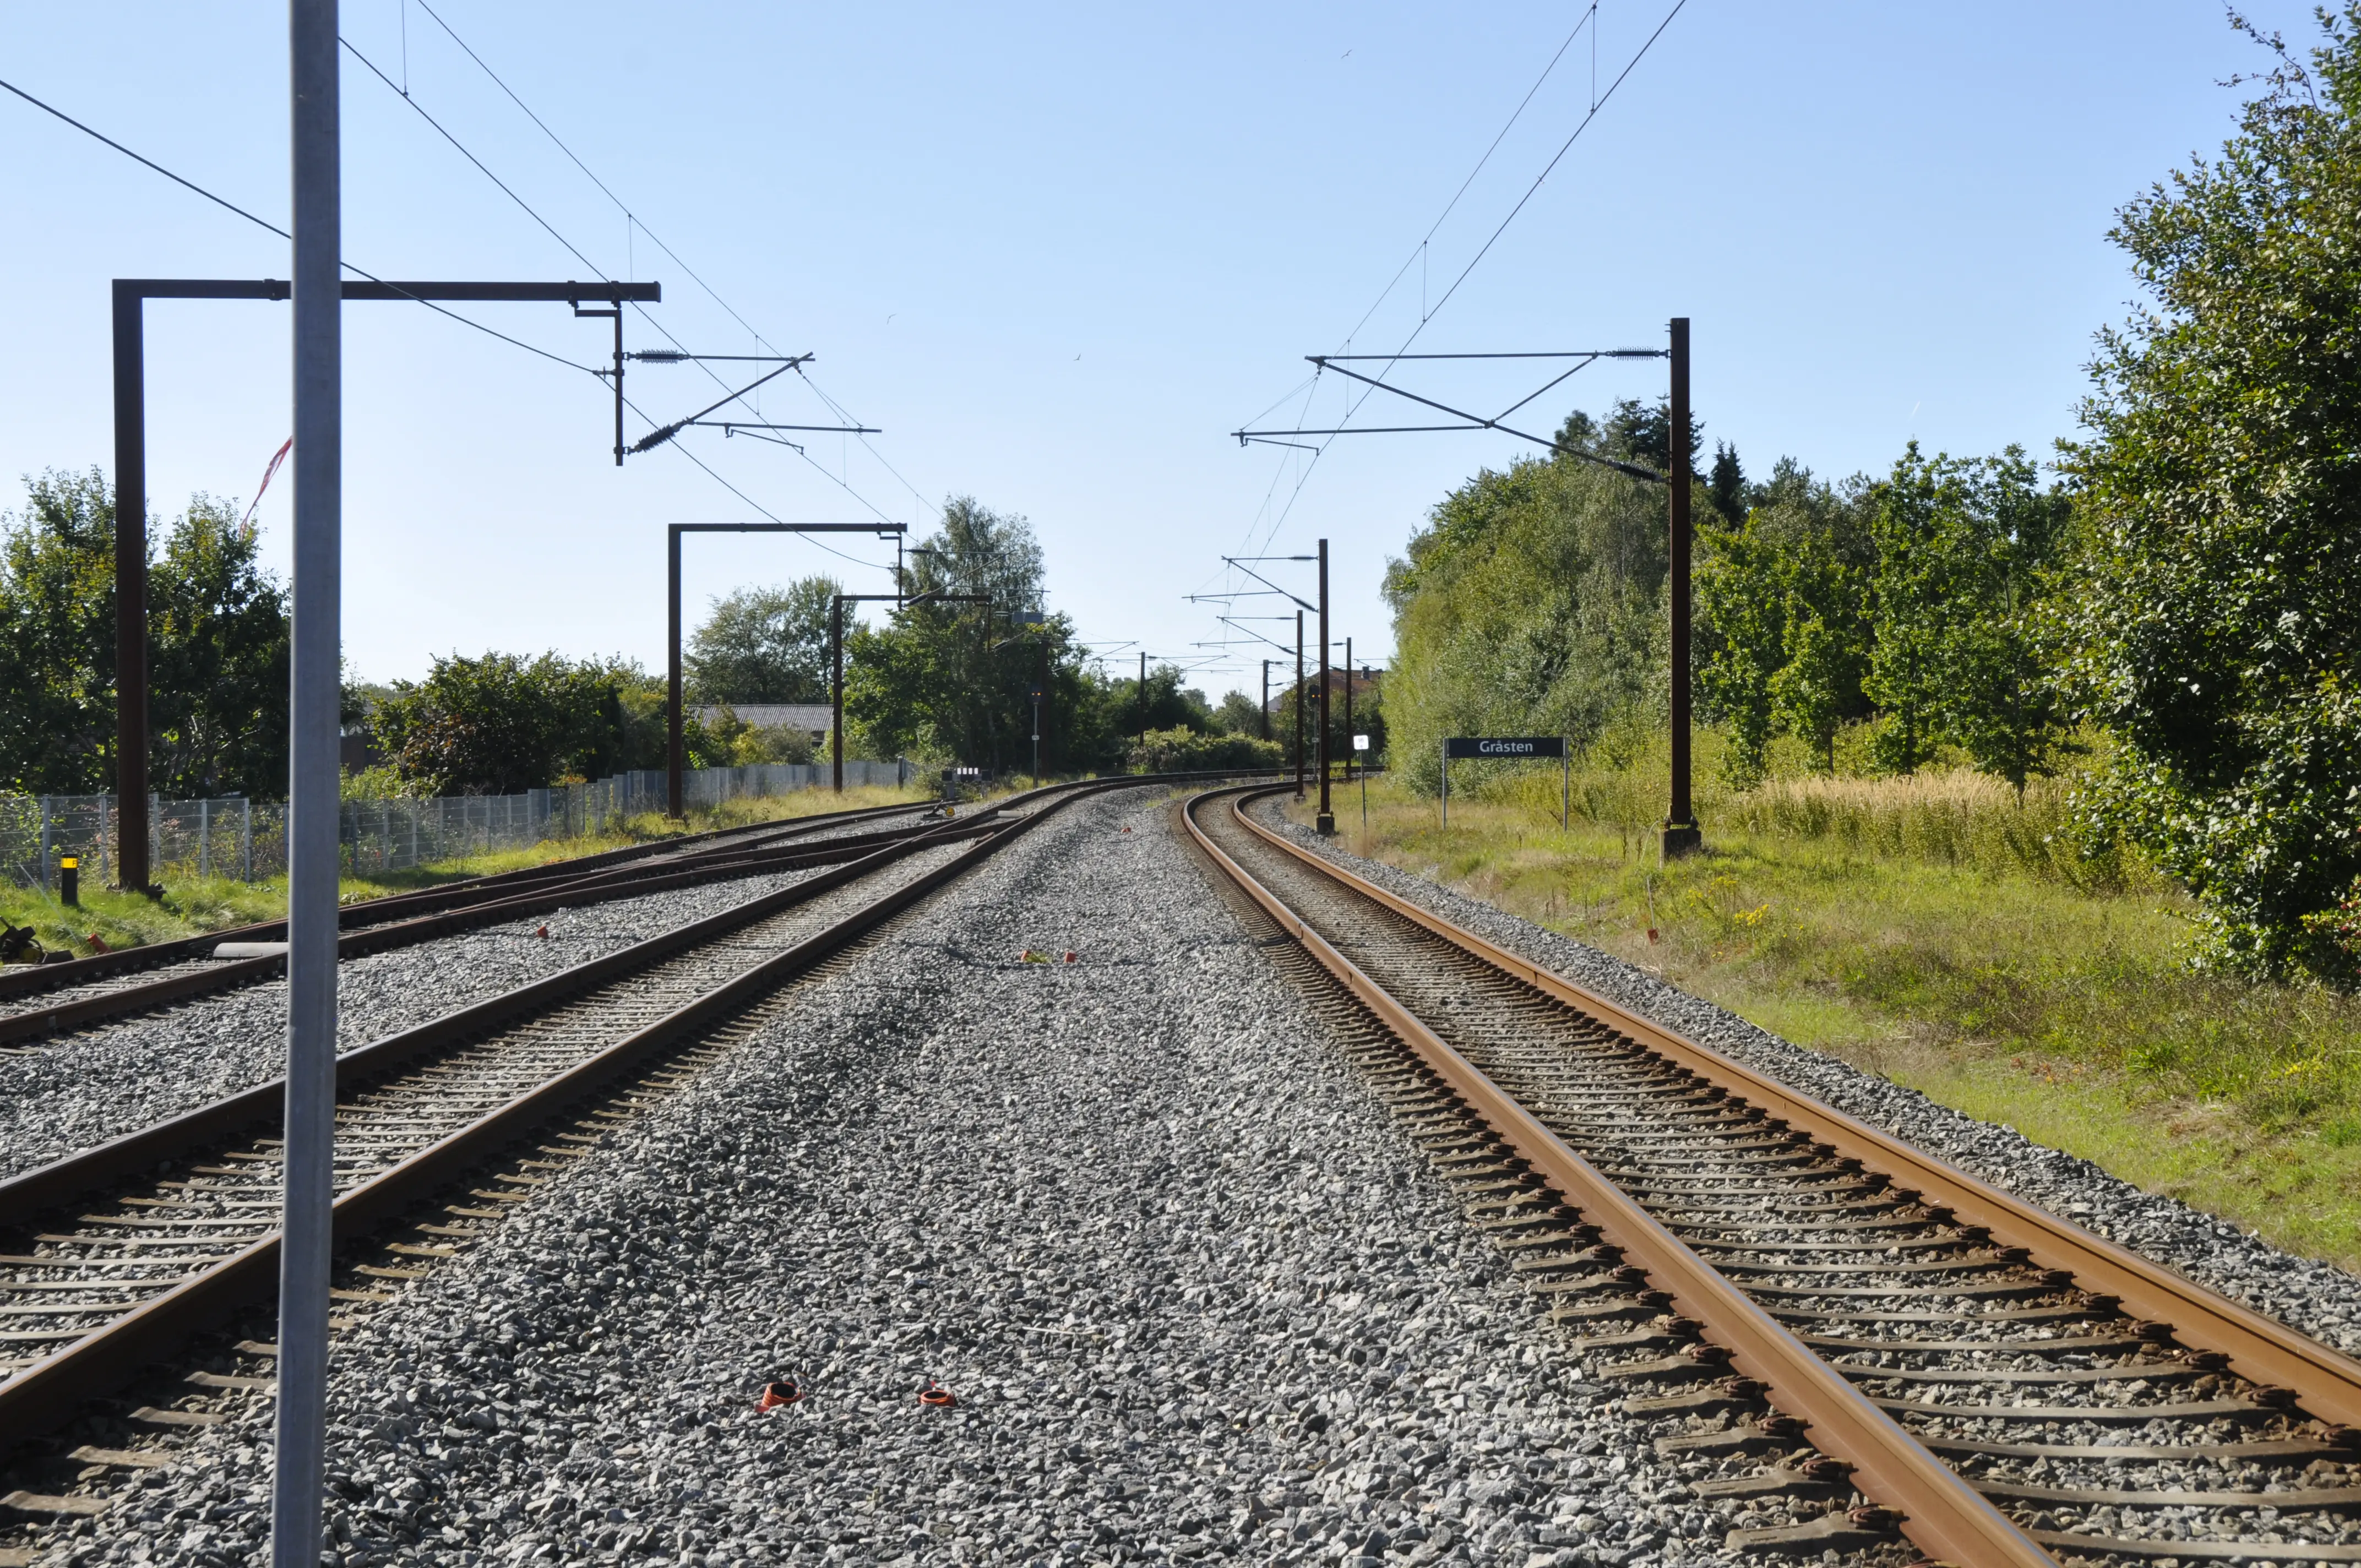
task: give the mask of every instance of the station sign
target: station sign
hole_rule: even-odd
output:
[[[1557,736],[1501,738],[1456,737],[1444,740],[1445,756],[1449,759],[1493,759],[1514,760],[1544,759],[1563,760],[1566,755],[1565,738]]]

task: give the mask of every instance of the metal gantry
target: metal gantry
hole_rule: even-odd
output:
[[[801,533],[860,532],[895,539],[897,549],[908,525],[897,523],[675,523],[667,525],[667,603],[668,623],[667,706],[667,815],[677,821],[685,816],[685,775],[681,578],[681,539],[685,533],[724,532],[752,533],[784,532]],[[838,786],[840,791],[840,741],[839,745]]]
[[[148,794],[146,435],[144,396],[144,302],[149,299],[290,301],[297,291],[288,280],[114,279],[112,288],[114,408],[115,457],[116,791],[126,826],[143,819]],[[624,302],[661,302],[660,282],[395,281],[344,280],[336,297],[343,302],[552,302],[571,304],[580,315],[583,300],[609,300],[619,319]],[[126,889],[147,890],[150,885],[148,835],[144,828],[122,833],[118,882]],[[294,456],[299,481],[304,467],[299,440]]]
[[[1669,488],[1671,776],[1667,816],[1662,827],[1661,850],[1667,860],[1699,850],[1702,833],[1693,816],[1691,784],[1691,491],[1690,318],[1670,319],[1667,347],[1554,351],[1306,356],[1314,366],[1453,418],[1456,423],[1233,431],[1240,444],[1301,444],[1291,436],[1497,431],[1543,446],[1554,453]],[[1669,361],[1668,473],[1508,425],[1505,421],[1590,365],[1603,360],[1663,359]],[[1489,416],[1460,409],[1348,367],[1359,363],[1395,364],[1422,361],[1575,361],[1538,389]]]

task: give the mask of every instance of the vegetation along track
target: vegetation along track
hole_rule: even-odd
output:
[[[645,847],[638,846],[349,905],[340,910],[339,957],[347,959],[419,943],[502,921],[738,876],[750,876],[850,861],[902,838],[933,830],[927,806],[895,806],[719,830]],[[276,979],[283,972],[284,958],[271,951],[216,959],[222,945],[283,944],[283,921],[56,963],[0,968],[0,1049],[24,1048],[26,1043],[214,992]],[[971,827],[989,820],[995,808],[986,806],[966,820]]]
[[[1615,1005],[1347,872],[1247,816],[1250,790],[1197,795],[1183,813],[1191,833],[1274,927],[1267,941],[1331,998],[1378,1087],[1600,1381],[1627,1387],[1629,1414],[1659,1421],[1659,1451],[1683,1462],[1697,1497],[1731,1505],[1733,1549],[1897,1552],[1896,1530],[1927,1558],[1974,1568],[2079,1559],[2361,1563],[2361,1364]]]
[[[964,817],[874,849],[859,860],[345,1056],[338,1063],[335,1227],[342,1241],[386,1224],[589,1095],[709,1036],[771,993],[1082,795],[1126,784],[1170,783],[1168,775],[1055,786],[1013,799],[983,832]],[[147,1365],[274,1288],[278,1265],[281,1085],[275,1081],[0,1183],[0,1449],[51,1430]]]

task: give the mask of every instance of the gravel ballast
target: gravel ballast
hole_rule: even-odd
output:
[[[285,984],[275,981],[188,1002],[47,1041],[23,1054],[0,1055],[0,1177],[11,1176],[280,1075],[285,1062]],[[339,1048],[347,1051],[814,875],[807,870],[714,883],[537,916],[344,961],[339,967]]]
[[[2036,1144],[2007,1126],[1977,1120],[1883,1078],[1791,1043],[1618,958],[1389,865],[1356,856],[1279,815],[1271,803],[1254,806],[1257,817],[1336,863],[1606,998],[1919,1147],[2029,1202],[2155,1259],[2189,1277],[2352,1354],[2361,1354],[2361,1279],[2334,1266],[2288,1254],[2220,1219],[2120,1180],[2086,1160]]]
[[[330,1407],[337,1562],[964,1563],[1609,1563],[1717,1557],[1726,1522],[1697,1504],[1554,1337],[1344,1058],[1327,1029],[1218,899],[1158,799],[1127,792],[1078,803],[771,1006],[762,1027],[730,1057],[617,1130],[485,1238],[338,1342]],[[185,1463],[145,1476],[81,1536],[80,1562],[244,1562],[266,1530],[267,1415],[258,1398],[249,1421],[204,1433]],[[785,1375],[809,1390],[800,1404],[757,1414],[757,1390]],[[931,1378],[957,1399],[939,1409],[917,1398]],[[1024,963],[1027,948],[1078,962]]]

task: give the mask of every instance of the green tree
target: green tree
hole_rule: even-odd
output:
[[[1128,678],[1116,674],[1111,680],[1120,689],[1121,722],[1135,737],[1144,729],[1150,730],[1187,729],[1201,734],[1212,733],[1220,727],[1212,707],[1202,691],[1182,687],[1183,673],[1172,663],[1157,663],[1148,669],[1144,685],[1136,674]]]
[[[1031,767],[1035,687],[1044,691],[1043,770],[1071,772],[1121,765],[1127,723],[1121,705],[1130,687],[1093,674],[1067,617],[1038,615],[1046,590],[1043,554],[1023,517],[994,512],[971,497],[947,501],[941,526],[911,554],[910,605],[889,612],[883,626],[860,628],[847,636],[847,733],[859,748],[877,756],[906,755],[1008,771]],[[984,596],[984,604],[928,598],[936,596]]]
[[[1724,767],[1732,783],[1747,788],[1763,776],[1771,737],[1783,730],[1801,737],[1823,771],[1833,767],[1833,740],[1840,726],[1867,717],[1870,703],[1862,688],[1870,633],[1866,587],[1874,554],[1858,482],[1834,488],[1790,459],[1782,459],[1737,528],[1705,527],[1697,578],[1699,626],[1711,630],[1697,673],[1703,713],[1730,729]]]
[[[1226,769],[1270,769],[1281,766],[1281,748],[1275,742],[1266,742],[1254,736],[1233,733],[1211,734],[1184,726],[1149,731],[1143,741],[1136,738],[1126,752],[1126,765],[1131,772],[1180,772]]]
[[[1742,525],[1753,503],[1753,487],[1748,482],[1735,447],[1730,444],[1717,442],[1715,460],[1706,486],[1707,499],[1724,525],[1734,528]]]
[[[165,795],[185,798],[232,794],[282,795],[289,764],[288,700],[291,650],[288,593],[259,565],[255,532],[240,525],[236,505],[199,496],[171,531],[149,578],[151,786]]]
[[[1430,792],[1438,783],[1437,741],[1449,733],[1563,733],[1587,743],[1621,716],[1662,714],[1667,643],[1664,593],[1668,565],[1664,488],[1561,455],[1482,472],[1439,502],[1402,558],[1390,563],[1385,591],[1395,616],[1396,656],[1386,696],[1386,717],[1403,747],[1391,754],[1401,777]],[[1604,431],[1578,412],[1565,422],[1560,440],[1646,461],[1651,411],[1628,403],[1609,419]]]
[[[1223,732],[1257,737],[1261,735],[1264,724],[1263,712],[1257,699],[1242,692],[1233,691],[1226,694],[1213,715],[1214,723]]]
[[[166,795],[242,794],[261,798],[283,797],[287,775],[288,619],[285,591],[259,566],[255,539],[237,526],[234,506],[200,496],[164,531],[160,559],[151,552],[148,582],[151,783]],[[0,787],[28,793],[105,793],[115,784],[115,508],[106,477],[94,468],[82,475],[49,473],[27,481],[27,507],[0,524]]]
[[[1797,598],[1790,597],[1782,644],[1786,663],[1772,676],[1771,692],[1776,713],[1789,731],[1806,742],[1819,773],[1834,773],[1834,742],[1850,704],[1861,692],[1858,642]]]
[[[1889,477],[1875,488],[1872,531],[1877,552],[1871,595],[1874,624],[1866,689],[1880,709],[1881,726],[1873,742],[1880,762],[1895,773],[1915,771],[1947,740],[1960,744],[1980,765],[2019,785],[2037,768],[2060,713],[2037,648],[2038,603],[2068,533],[2071,502],[2062,490],[2039,487],[2037,467],[2015,445],[1988,459],[1925,458],[1913,441]]]
[[[110,486],[96,468],[82,475],[50,472],[28,480],[26,510],[7,518],[0,540],[0,772],[6,790],[29,794],[89,794],[111,789],[115,748],[115,513]]]
[[[399,682],[371,714],[371,725],[399,777],[422,795],[518,793],[567,779],[603,777],[626,768],[659,765],[662,756],[662,698],[654,685],[637,666],[620,660],[570,662],[551,652],[532,658],[489,652],[480,657],[438,656],[423,682]],[[694,766],[730,765],[727,740],[710,740],[692,725],[687,737]]]
[[[785,587],[741,588],[713,601],[709,616],[690,634],[683,657],[685,685],[691,700],[708,704],[825,703],[830,699],[830,620],[832,598],[845,589],[833,578],[818,576],[797,579]]]
[[[2217,159],[2196,160],[2122,209],[2111,237],[2128,253],[2147,301],[2125,323],[2100,334],[2082,443],[2066,447],[2067,466],[2084,487],[2089,540],[2074,612],[2088,710],[2118,738],[2103,820],[2143,842],[2202,899],[2211,959],[2239,969],[2352,976],[2351,960],[2323,923],[2361,874],[2361,598],[2352,580],[2361,552],[2361,381],[2353,369],[2361,330],[2361,3],[2326,13],[2309,70],[2287,54]]]

